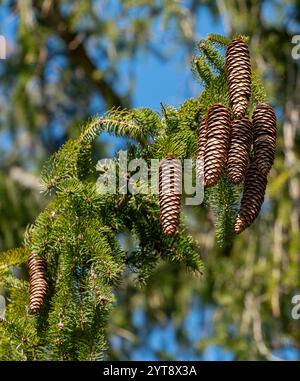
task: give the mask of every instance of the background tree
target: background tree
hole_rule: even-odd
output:
[[[245,33],[251,37],[251,47],[257,70],[264,75],[268,93],[272,95],[280,121],[277,157],[270,181],[268,195],[263,214],[251,229],[236,240],[233,247],[220,250],[215,246],[211,219],[206,218],[202,210],[195,211],[190,218],[190,230],[201,245],[202,256],[205,260],[206,275],[203,281],[192,280],[179,265],[161,265],[144,290],[138,291],[130,278],[122,282],[122,291],[117,294],[119,303],[111,321],[112,358],[154,357],[169,358],[206,356],[214,348],[213,355],[228,358],[273,358],[277,356],[299,356],[299,329],[290,316],[292,295],[299,292],[299,199],[300,195],[298,166],[299,138],[297,131],[299,124],[299,62],[291,58],[291,36],[296,33],[299,26],[300,2],[290,1],[283,4],[275,1],[228,1],[206,2],[218,21],[223,21],[226,33]],[[36,190],[36,183],[28,172],[37,173],[44,158],[57,149],[67,138],[75,133],[76,122],[113,104],[122,106],[130,104],[129,94],[133,84],[124,87],[127,81],[119,64],[124,57],[134,60],[140,47],[164,57],[166,42],[151,44],[155,23],[162,19],[166,21],[163,35],[178,46],[186,46],[189,51],[193,45],[194,31],[197,26],[197,12],[202,12],[205,2],[191,1],[184,5],[174,1],[149,2],[145,1],[124,1],[111,9],[107,1],[99,11],[94,5],[98,2],[3,1],[7,14],[16,15],[17,47],[8,60],[1,63],[1,98],[13,100],[9,104],[2,102],[1,116],[2,134],[2,158],[1,236],[3,249],[18,245],[26,225],[42,206]],[[164,342],[158,340],[161,330],[165,331]],[[97,149],[104,154],[102,146]]]

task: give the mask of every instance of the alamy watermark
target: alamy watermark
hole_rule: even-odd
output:
[[[291,314],[293,319],[295,320],[299,320],[300,318],[300,294],[293,296],[291,302],[295,305],[292,309]]]
[[[6,60],[6,40],[4,36],[2,35],[0,35],[0,59],[4,60],[5,58]]]
[[[2,295],[0,295],[0,321],[5,319],[5,315],[6,301],[4,296]]]
[[[300,59],[300,35],[294,35],[292,38],[291,42],[295,45],[292,49],[291,54],[293,59],[297,60]]]
[[[102,194],[106,193],[113,194],[158,194],[160,191],[167,194],[184,194],[184,201],[186,205],[198,205],[202,203],[204,196],[204,191],[203,180],[200,175],[203,164],[202,160],[183,159],[182,161],[177,159],[165,160],[164,165],[160,167],[161,162],[157,159],[152,159],[148,162],[141,158],[135,159],[128,161],[128,156],[127,151],[120,151],[117,160],[111,159],[103,159],[98,161],[96,168],[100,173],[96,185],[98,193]],[[159,188],[159,174],[160,170],[164,180]]]

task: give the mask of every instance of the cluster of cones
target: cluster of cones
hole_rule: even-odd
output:
[[[203,179],[205,187],[212,187],[218,182],[225,168],[231,183],[238,184],[244,181],[244,189],[240,207],[235,220],[235,231],[237,235],[249,226],[259,214],[264,198],[267,182],[267,176],[274,162],[276,143],[276,118],[273,108],[265,103],[258,103],[252,115],[252,120],[246,116],[246,113],[251,95],[251,70],[250,55],[247,44],[242,39],[236,38],[228,46],[226,52],[226,71],[231,112],[222,104],[216,104],[209,108],[199,127],[198,138],[197,163],[201,163],[197,169],[198,176]],[[160,199],[161,221],[163,232],[167,235],[171,235],[176,232],[180,210],[180,196],[173,191],[165,195],[162,189],[162,185],[166,180],[163,176],[163,171],[160,171]],[[173,157],[167,157],[162,163],[161,168],[166,164]],[[250,153],[252,149],[254,157],[250,161]],[[180,169],[174,168],[175,174]],[[172,181],[180,176],[173,176]]]

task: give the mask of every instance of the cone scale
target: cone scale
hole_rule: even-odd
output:
[[[204,165],[205,151],[206,141],[207,125],[206,116],[205,116],[199,126],[198,131],[197,152],[197,165],[196,169],[197,171],[197,175],[203,182],[204,178]]]

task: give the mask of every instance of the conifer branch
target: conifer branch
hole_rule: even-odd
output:
[[[228,37],[217,34],[210,34],[207,36],[207,40],[210,41],[218,47],[222,48],[228,46],[231,41],[232,40]]]
[[[195,57],[192,62],[192,69],[196,77],[205,85],[206,85],[210,84],[213,78],[213,75],[208,64],[207,65],[206,59],[202,56],[198,56],[200,57]]]
[[[254,71],[252,71],[251,81],[252,83],[251,87],[253,100],[254,99],[257,102],[266,102],[267,95],[264,87],[260,78],[256,72]]]
[[[40,176],[46,193],[55,190],[52,200],[25,233],[24,248],[5,253],[0,256],[0,274],[11,295],[10,301],[5,312],[5,321],[0,324],[0,359],[33,360],[98,360],[103,358],[107,345],[105,330],[114,301],[114,289],[118,288],[124,270],[131,271],[140,283],[145,283],[161,260],[184,264],[190,272],[203,274],[203,266],[199,253],[199,245],[186,231],[183,220],[179,219],[180,195],[172,199],[161,194],[161,209],[157,194],[102,194],[96,190],[96,169],[92,159],[92,144],[102,131],[134,140],[139,143],[130,145],[127,160],[142,158],[149,162],[153,159],[163,159],[172,156],[178,159],[196,158],[198,138],[203,140],[204,148],[204,179],[213,176],[207,184],[212,187],[205,190],[205,204],[214,210],[216,238],[220,246],[230,247],[234,237],[234,226],[243,186],[236,186],[230,183],[226,170],[229,149],[234,157],[237,145],[240,157],[246,167],[250,143],[243,141],[245,148],[241,147],[240,140],[246,137],[241,133],[231,139],[234,111],[228,94],[237,90],[239,97],[234,97],[234,105],[245,120],[251,119],[248,104],[251,78],[240,86],[238,79],[244,72],[239,68],[246,65],[245,54],[241,57],[237,47],[228,49],[227,54],[229,64],[226,71],[224,59],[216,47],[223,48],[231,43],[228,39],[217,35],[210,35],[200,46],[201,55],[193,60],[193,70],[205,86],[198,99],[189,99],[178,108],[163,105],[162,116],[147,108],[129,110],[114,108],[102,117],[94,117],[85,123],[78,138],[69,140],[61,149],[48,160]],[[251,175],[245,190],[239,218],[246,218],[243,228],[249,225],[258,214],[262,200],[262,192],[254,203],[249,198],[249,194],[254,192],[249,183],[257,181],[257,176]],[[18,280],[13,276],[12,267],[24,263],[29,252],[34,253],[37,262],[30,260],[31,291],[27,281]],[[252,74],[252,94],[250,100],[251,106],[265,98],[264,89],[259,80]],[[134,250],[128,252],[120,245],[118,236],[128,231],[137,244]],[[256,141],[255,155],[262,171],[264,165],[260,140]],[[267,141],[264,136],[264,150],[269,152],[268,169],[272,163],[275,150],[275,137],[271,151],[265,147]],[[257,139],[264,133],[263,122],[255,123]],[[29,315],[27,306],[29,298],[36,316]],[[201,136],[198,137],[199,123],[206,123]],[[265,188],[266,178],[263,172],[260,179]],[[240,36],[239,44],[244,45],[245,38]],[[263,105],[273,115],[272,107]],[[179,177],[179,166],[176,172],[176,184]],[[162,215],[162,229],[158,221]],[[41,280],[42,289],[36,286]],[[237,163],[235,156],[230,163]],[[166,177],[160,176],[161,184]],[[272,127],[277,128],[273,119]],[[231,84],[228,90],[228,77]],[[113,163],[119,166],[116,158]]]
[[[104,116],[99,118],[95,118],[90,121],[83,127],[79,140],[84,141],[89,143],[93,141],[102,129],[117,136],[125,136],[137,140],[140,144],[145,145],[149,143],[148,139],[154,136],[156,132],[160,127],[160,119],[158,115],[151,110],[146,108],[130,110],[116,108],[111,110]]]
[[[6,268],[12,266],[16,266],[21,264],[26,260],[27,252],[25,248],[23,247],[18,247],[20,248],[11,249],[1,253],[0,256],[0,269],[2,268]]]
[[[225,60],[223,56],[219,53],[219,51],[214,48],[209,40],[203,40],[199,42],[198,47],[200,51],[202,51],[205,56],[210,63],[212,67],[220,72],[224,71]]]

